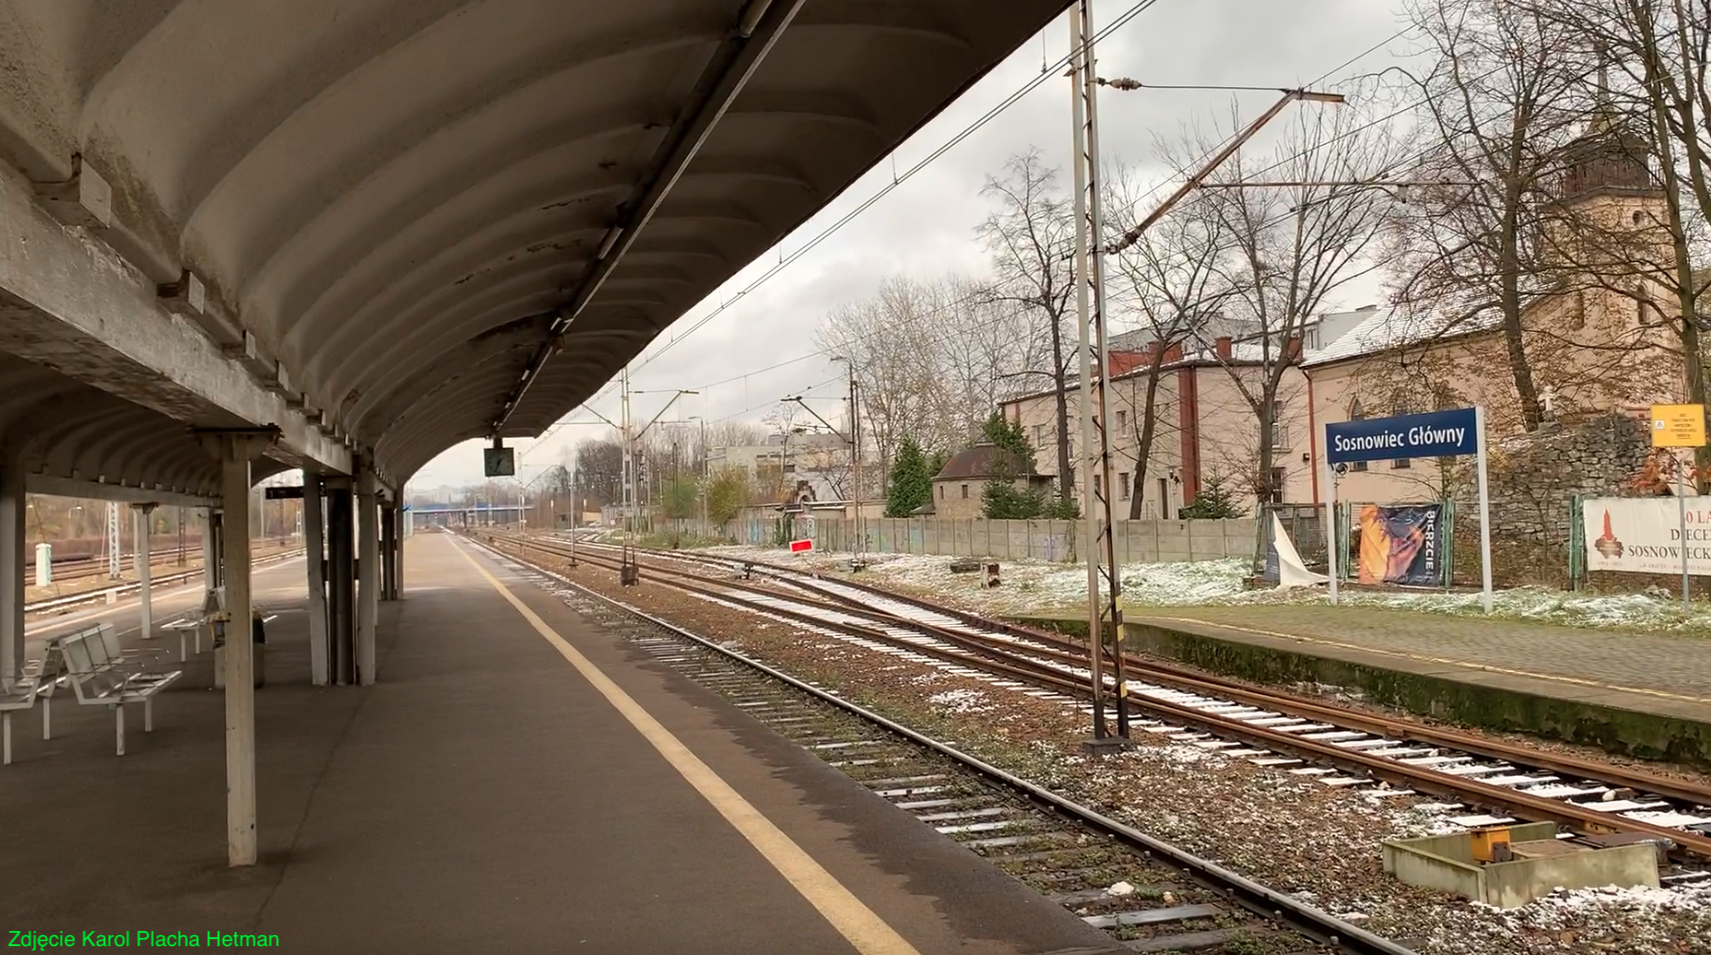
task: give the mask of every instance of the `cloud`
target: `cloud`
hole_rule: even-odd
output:
[[[979,192],[986,176],[999,171],[1008,157],[1036,145],[1051,163],[1067,168],[1070,148],[1069,80],[1055,76],[878,202],[828,240],[652,360],[633,377],[637,389],[697,388],[814,352],[814,330],[837,304],[869,297],[887,277],[980,273],[987,263],[975,231],[988,209]],[[1288,87],[1314,81],[1377,44],[1382,46],[1334,76],[1376,72],[1395,63],[1406,42],[1391,39],[1402,25],[1393,10],[1373,0],[1161,0],[1098,44],[1098,73],[1160,84]],[[1066,15],[1018,49],[1013,55],[780,246],[786,256],[893,181],[1016,90],[1040,75],[1042,59],[1054,63],[1070,49]],[[1166,170],[1148,160],[1158,139],[1175,140],[1185,126],[1227,126],[1233,103],[1249,118],[1276,100],[1273,92],[1144,90],[1127,93],[1105,90],[1099,99],[1104,161],[1140,162],[1142,173],[1163,178]],[[679,415],[759,420],[777,399],[841,376],[840,368],[823,357],[813,357],[680,399]],[[566,455],[577,441],[603,434],[604,425],[567,424],[538,442],[518,441],[523,480]],[[466,442],[435,458],[412,481],[419,487],[480,482],[480,442]],[[773,249],[678,321],[647,353],[654,354],[778,262],[780,251]],[[1133,0],[1103,0],[1095,4],[1096,27],[1112,23],[1133,5]],[[618,418],[616,391],[611,388],[591,405],[607,418]],[[635,414],[651,416],[665,395],[635,398]],[[598,422],[594,415],[579,410],[565,420]],[[815,393],[836,396],[843,388],[834,382]],[[1357,101],[1344,109],[1375,108]],[[1264,151],[1263,135],[1251,148]]]

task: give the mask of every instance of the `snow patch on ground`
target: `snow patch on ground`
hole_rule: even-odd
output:
[[[1711,883],[1665,888],[1609,886],[1574,890],[1558,890],[1532,904],[1540,909],[1565,915],[1573,915],[1617,909],[1630,912],[1652,913],[1705,911],[1711,904]]]
[[[977,573],[952,574],[948,568],[953,558],[942,555],[877,554],[855,579],[952,600],[988,614],[1037,614],[1081,611],[1087,595],[1087,574],[1083,565],[1021,559],[1001,561],[1003,584],[998,588],[984,589]],[[1593,628],[1619,627],[1652,631],[1700,633],[1711,631],[1711,606],[1700,605],[1685,614],[1673,597],[1649,593],[1589,595],[1538,587],[1518,587],[1494,593],[1495,614],[1506,618]],[[1219,560],[1127,565],[1123,574],[1126,603],[1131,606],[1174,607],[1205,606],[1306,605],[1328,602],[1328,593],[1318,588],[1247,590],[1243,581],[1252,571],[1251,562],[1240,557]],[[1386,592],[1343,590],[1344,604],[1454,615],[1484,616],[1479,592]],[[848,570],[849,555],[792,555],[777,549],[727,546],[705,551],[738,560],[754,560],[817,571]]]
[[[988,711],[994,708],[996,704],[990,697],[978,690],[972,689],[952,689],[930,695],[927,699],[930,704],[954,713],[979,713]]]

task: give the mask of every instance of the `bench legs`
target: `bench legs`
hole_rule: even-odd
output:
[[[46,741],[51,739],[51,697],[39,697],[42,703],[42,739]]]
[[[124,708],[122,704],[113,707],[116,720],[116,733],[117,755],[122,757],[125,753],[125,717]]]

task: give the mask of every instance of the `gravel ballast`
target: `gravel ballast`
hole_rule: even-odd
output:
[[[1402,884],[1383,873],[1378,851],[1381,839],[1453,830],[1447,818],[1461,812],[1420,796],[1333,788],[1313,780],[1137,731],[1135,750],[1096,761],[1079,753],[1088,728],[1077,708],[869,649],[792,621],[769,618],[645,580],[637,587],[620,589],[612,571],[586,564],[563,572],[572,580],[831,690],[1181,847],[1428,954],[1521,953],[1536,955],[1595,953],[1711,953],[1711,887],[1560,892],[1518,909],[1501,910]]]

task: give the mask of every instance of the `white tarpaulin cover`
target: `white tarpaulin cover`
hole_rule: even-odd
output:
[[[1273,545],[1277,553],[1279,586],[1284,588],[1316,585],[1328,582],[1328,576],[1310,571],[1306,568],[1293,543],[1287,535],[1275,511],[1272,516],[1273,528]]]
[[[1588,570],[1664,574],[1678,574],[1682,571],[1681,528],[1676,497],[1648,497],[1644,498],[1588,498],[1583,503],[1583,523]],[[1711,574],[1711,496],[1694,496],[1686,499],[1686,528],[1689,573],[1697,575]]]

